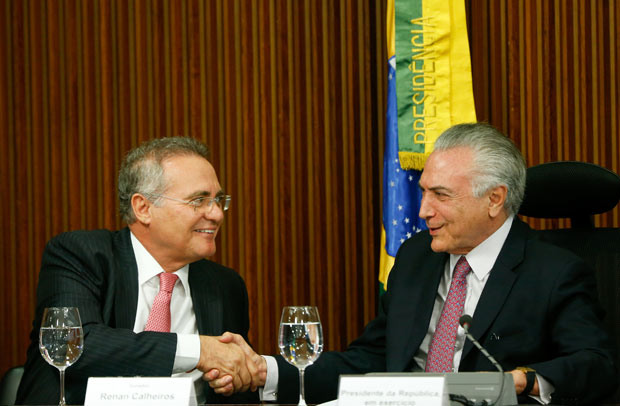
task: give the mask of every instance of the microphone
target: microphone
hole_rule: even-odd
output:
[[[495,366],[498,371],[503,373],[504,371],[500,364],[496,361],[494,357],[490,355],[482,345],[470,334],[468,330],[473,322],[473,318],[467,314],[465,314],[459,318],[459,323],[464,330],[466,337],[472,342],[475,347],[479,349],[484,356]]]
[[[501,399],[503,394],[505,377],[503,368],[501,366],[494,357],[490,355],[484,347],[469,333],[469,329],[473,323],[473,319],[469,314],[464,314],[459,318],[459,323],[464,330],[466,336],[473,344],[496,368],[501,374],[502,379],[501,380],[500,389],[498,397],[491,405],[496,405]]]

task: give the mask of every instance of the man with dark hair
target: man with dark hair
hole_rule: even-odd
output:
[[[174,137],[150,141],[129,152],[121,167],[118,184],[121,216],[129,226],[119,231],[73,231],[54,237],[45,247],[39,279],[35,317],[24,375],[17,396],[17,404],[57,404],[59,398],[58,371],[44,361],[38,349],[39,331],[43,310],[48,307],[73,306],[79,309],[84,331],[84,351],[79,360],[66,371],[66,401],[70,404],[84,404],[87,378],[101,376],[192,376],[200,403],[245,403],[258,401],[258,395],[249,392],[226,398],[214,393],[201,379],[204,372],[216,368],[233,376],[232,385],[237,392],[255,388],[261,372],[256,363],[257,357],[249,347],[223,343],[215,337],[227,332],[237,333],[246,340],[249,327],[247,291],[242,278],[232,270],[205,259],[216,252],[215,239],[231,200],[222,190],[214,169],[207,159],[207,147],[192,138]]]
[[[526,402],[589,404],[599,402],[614,391],[616,374],[610,341],[602,327],[593,274],[583,261],[571,253],[535,239],[528,226],[516,217],[524,195],[526,167],[521,154],[510,140],[489,125],[477,123],[457,125],[445,131],[436,142],[419,182],[423,195],[419,214],[426,222],[428,230],[415,235],[400,247],[390,274],[386,292],[381,299],[378,317],[367,325],[362,335],[343,352],[327,352],[305,371],[306,399],[311,404],[337,398],[338,377],[342,374],[418,371],[434,372],[471,371],[496,371],[491,362],[467,341],[458,321],[463,313],[474,316],[470,332],[514,378],[516,393]],[[276,375],[279,403],[295,402],[298,398],[298,372],[278,356],[278,368],[267,370],[271,380]],[[206,375],[218,392],[232,391],[232,385],[214,372]],[[243,346],[240,337],[233,338]]]

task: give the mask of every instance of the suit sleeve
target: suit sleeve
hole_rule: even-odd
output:
[[[44,251],[37,292],[37,305],[24,377],[18,395],[18,402],[44,404],[50,401],[57,402],[57,371],[47,364],[38,353],[38,333],[44,308],[55,306],[78,306],[84,333],[84,350],[79,360],[66,371],[66,394],[68,403],[83,403],[87,378],[93,376],[166,376],[171,374],[176,348],[176,334],[151,332],[135,333],[130,329],[115,328],[115,294],[112,286],[115,282],[114,273],[122,270],[117,269],[111,247],[110,238],[92,239],[92,234],[74,232],[62,234],[51,240]]]
[[[602,314],[595,296],[596,285],[593,273],[582,261],[578,260],[568,265],[565,272],[559,272],[549,299],[548,322],[550,329],[549,337],[555,356],[548,361],[535,363],[530,366],[552,383],[556,389],[551,398],[554,403],[570,403],[589,404],[601,401],[601,396],[614,391],[616,371],[613,361],[613,347],[601,323]]]
[[[88,376],[158,376],[171,374],[176,348],[176,334],[148,332],[134,333],[131,329],[115,328],[113,317],[116,303],[112,286],[116,281],[112,272],[123,272],[115,267],[113,258],[102,255],[98,252],[83,252],[83,246],[77,244],[69,249],[61,238],[50,243],[44,254],[39,281],[37,316],[38,323],[44,307],[53,306],[75,306],[79,308],[85,336],[84,351],[82,357],[71,369],[72,374],[84,374]],[[74,236],[70,233],[63,236]]]
[[[351,343],[344,352],[327,352],[320,356],[316,363],[306,369],[305,376],[305,385],[306,399],[308,403],[323,403],[337,398],[338,393],[339,377],[344,374],[362,374],[387,371],[386,350],[386,333],[390,311],[395,309],[396,298],[394,289],[389,289],[380,298],[377,318],[368,323],[361,335]],[[298,370],[293,366],[287,363],[281,356],[277,356],[278,368],[278,403],[296,403],[299,399],[299,383]],[[394,266],[390,272],[388,286],[396,286],[402,282],[402,276],[410,273],[409,265],[412,260],[410,256],[412,252],[419,252],[410,248],[411,243],[419,244],[419,239],[423,238],[428,239],[428,234],[418,234],[406,242],[399,250],[396,257]]]

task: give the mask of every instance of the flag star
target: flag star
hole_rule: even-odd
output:
[[[404,224],[408,224],[410,221],[410,219],[409,218],[405,218],[404,222],[406,223]]]
[[[392,222],[392,223],[395,227],[398,223],[397,220],[394,219]]]
[[[393,181],[391,181],[390,184],[391,187],[395,187],[395,182]]]
[[[404,243],[405,239],[403,238],[400,239],[401,244]]]
[[[398,205],[398,210],[401,211],[402,211],[403,207],[402,205]]]
[[[396,171],[397,173],[400,172],[400,168],[396,168]]]
[[[397,157],[396,159],[395,157],[394,162],[397,163],[399,162]]]
[[[407,235],[407,238],[409,238],[413,235],[409,232],[405,235]]]
[[[413,177],[411,174],[409,177],[409,181],[413,181]]]

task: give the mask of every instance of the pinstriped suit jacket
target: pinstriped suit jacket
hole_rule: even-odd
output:
[[[37,294],[37,305],[24,374],[17,396],[17,404],[57,404],[59,398],[58,371],[43,360],[38,348],[38,334],[44,308],[54,306],[75,306],[79,308],[85,336],[84,352],[79,360],[66,371],[66,400],[68,404],[83,404],[88,376],[171,376],[176,348],[176,334],[151,332],[133,333],[138,296],[138,282],[137,267],[131,244],[129,228],[114,232],[106,230],[67,232],[53,238],[47,245],[43,255]],[[226,331],[239,333],[247,340],[249,324],[247,291],[243,280],[235,271],[207,260],[201,260],[189,265],[189,282],[199,333],[203,335],[219,335]],[[259,400],[255,393],[241,394],[226,398],[215,395],[206,384],[207,403],[253,403]]]

